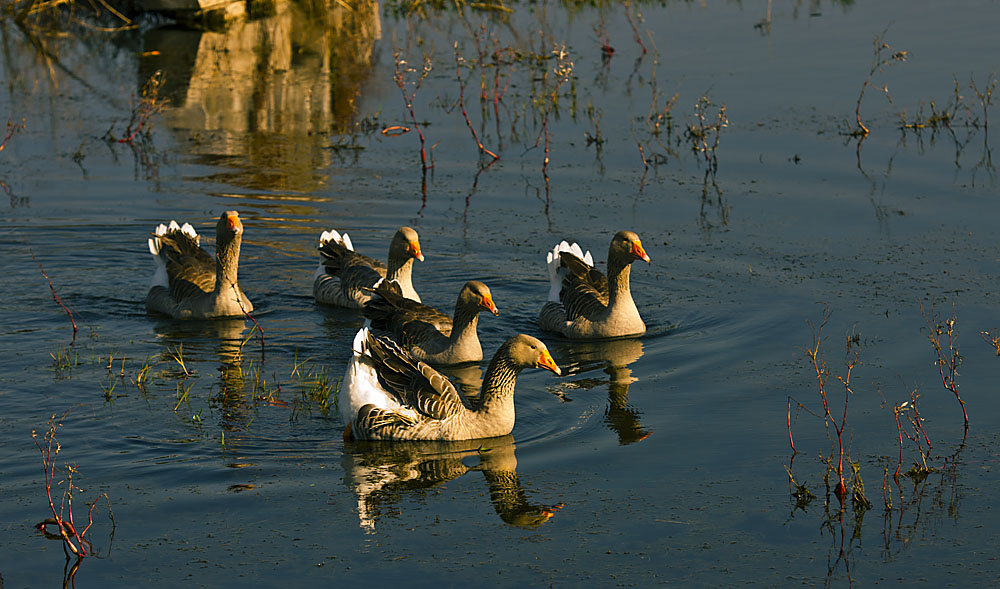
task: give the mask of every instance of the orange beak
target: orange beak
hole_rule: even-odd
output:
[[[239,215],[227,215],[226,220],[229,228],[235,231],[242,228],[242,224],[238,216]]]
[[[538,367],[548,369],[557,375],[561,375],[561,371],[551,356],[547,349],[543,349],[539,356],[538,363]]]
[[[642,260],[650,264],[650,259],[642,247],[641,243],[638,239],[632,242],[632,247],[631,252],[634,257]]]
[[[496,316],[498,316],[499,312],[494,303],[490,294],[484,294],[481,303],[481,307],[491,312]]]
[[[424,257],[421,252],[419,242],[415,241],[411,241],[409,244],[409,251],[412,256],[421,262],[424,261]]]

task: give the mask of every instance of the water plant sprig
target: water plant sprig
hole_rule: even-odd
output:
[[[927,324],[927,336],[935,352],[935,363],[939,370],[939,374],[943,387],[952,393],[962,408],[964,421],[964,433],[963,440],[967,436],[969,427],[969,420],[964,401],[958,391],[959,386],[957,380],[959,374],[958,369],[963,359],[959,354],[959,349],[955,327],[957,320],[954,314],[949,318],[939,322],[932,307],[929,312],[925,312],[921,301],[920,309]]]
[[[89,504],[86,526],[79,530],[74,520],[73,505],[74,492],[80,491],[74,481],[74,477],[79,471],[77,465],[64,465],[65,479],[56,482],[56,460],[62,445],[56,440],[56,433],[66,415],[58,419],[54,413],[49,420],[47,430],[40,438],[37,431],[32,429],[32,438],[42,457],[47,500],[51,516],[36,524],[36,528],[48,536],[61,539],[66,550],[79,559],[95,553],[91,543],[85,536],[92,526],[94,511],[101,498],[106,502],[113,533],[115,526],[115,522],[109,499],[106,493],[101,494]],[[52,494],[52,485],[61,486],[65,482],[63,494],[57,510]],[[54,526],[58,531],[54,534],[48,531],[48,526]]]
[[[842,502],[847,493],[844,475],[844,434],[847,424],[848,409],[850,398],[853,393],[851,386],[851,379],[854,368],[861,364],[858,353],[855,347],[860,341],[859,336],[855,335],[847,339],[847,357],[845,362],[846,372],[844,376],[837,375],[836,378],[844,388],[844,397],[843,410],[839,421],[832,415],[826,385],[831,372],[822,356],[822,331],[828,322],[830,315],[829,306],[825,306],[821,322],[818,327],[810,323],[813,333],[813,339],[812,346],[805,352],[815,371],[824,412],[823,414],[825,422],[833,427],[837,438],[838,452],[835,467],[830,460],[827,464],[836,471],[838,482],[833,491]]]
[[[859,146],[871,131],[862,121],[860,110],[867,89],[871,88],[884,94],[891,104],[892,100],[887,85],[875,86],[872,79],[886,67],[893,64],[906,61],[909,55],[908,51],[893,51],[889,44],[884,41],[885,36],[888,31],[888,27],[879,34],[875,35],[873,42],[873,54],[871,67],[866,77],[863,81],[856,104],[856,128],[848,134],[859,139]]]

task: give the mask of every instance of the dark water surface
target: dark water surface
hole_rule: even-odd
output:
[[[78,465],[75,518],[85,519],[85,503],[107,492],[117,524],[111,544],[106,509],[99,507],[89,537],[104,558],[86,558],[76,575],[76,586],[264,585],[319,583],[693,585],[863,583],[904,580],[968,586],[997,583],[997,380],[1000,357],[983,333],[1000,329],[998,182],[983,107],[969,81],[984,92],[999,67],[996,2],[775,3],[768,26],[766,3],[678,3],[636,6],[512,5],[513,11],[334,3],[335,7],[282,6],[224,28],[203,32],[146,18],[139,29],[109,36],[84,29],[60,38],[3,21],[3,112],[27,125],[0,154],[4,295],[0,300],[0,573],[9,588],[62,583],[63,550],[32,527],[48,515],[41,459],[30,433],[63,412],[58,463]],[[565,376],[529,370],[517,381],[517,424],[508,438],[450,444],[344,444],[340,417],[317,385],[342,377],[360,316],[314,305],[311,292],[317,234],[326,227],[347,230],[359,250],[382,259],[394,228],[416,227],[427,260],[416,267],[414,283],[426,302],[450,311],[461,283],[474,277],[489,284],[502,315],[481,318],[480,333],[487,356],[514,332],[539,333],[534,321],[548,291],[544,253],[563,237],[577,240],[603,263],[611,235],[626,227],[639,233],[653,264],[632,269],[633,293],[650,331],[642,338],[580,345],[543,335]],[[210,241],[215,220],[224,209],[238,209],[246,229],[239,276],[265,340],[243,320],[183,323],[147,315],[143,302],[153,270],[145,239],[158,222],[189,221]],[[830,304],[824,352],[833,375],[843,375],[847,339],[858,335],[845,445],[861,470],[872,510],[840,509],[819,456],[837,456],[822,419],[797,412],[793,461],[786,424],[789,395],[820,413],[816,375],[804,353],[824,312],[818,300]],[[891,482],[900,451],[893,411],[915,389],[930,442],[929,477]],[[412,124],[393,79],[395,47],[418,70],[425,52],[434,66],[413,101],[435,167],[422,175],[416,133],[392,137],[382,129]],[[960,406],[941,385],[924,313],[941,321],[954,314],[962,363],[958,381],[972,421],[965,440]],[[106,130],[122,137],[138,88],[159,68],[169,103],[154,123],[152,141],[131,146],[102,140]],[[503,99],[493,106],[493,66],[473,70],[465,91],[466,110],[482,141],[501,158],[486,170],[459,108],[453,40],[471,66],[478,58],[476,37],[487,62],[496,47],[518,59],[500,67]],[[724,103],[728,120],[716,150],[716,172],[685,134],[706,94],[709,125]],[[885,30],[887,66],[875,73],[861,106],[869,137],[850,138],[858,94],[873,62],[873,38]],[[911,121],[955,104],[955,82],[961,96],[949,128],[901,131],[899,114]],[[798,509],[785,467],[818,497]],[[573,75],[557,88],[555,49],[564,44]],[[76,340],[37,264],[78,319]],[[676,93],[678,98],[655,136],[648,120]],[[830,377],[831,412],[843,411],[843,388]],[[883,468],[888,465],[893,510],[884,512]],[[920,459],[914,443],[905,442],[902,471]],[[551,139],[547,169],[541,135],[546,111]],[[643,58],[626,14],[631,16],[649,53]],[[604,34],[614,55],[602,62]]]

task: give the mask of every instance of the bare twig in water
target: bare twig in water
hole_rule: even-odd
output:
[[[416,73],[416,69],[407,65],[407,61],[403,59],[399,49],[394,49],[395,70],[393,78],[400,91],[402,98],[410,116],[411,122],[419,137],[421,147],[420,152],[423,171],[433,167],[433,163],[429,164],[425,147],[425,138],[416,118],[413,104],[418,91],[432,69],[432,63],[429,57],[425,57],[423,66],[415,81],[411,82],[407,80],[408,73]],[[412,85],[412,90],[408,90],[407,85]]]
[[[634,41],[638,44],[642,52],[642,56],[647,55],[647,49],[643,42],[635,21],[637,20],[642,21],[642,16],[636,7],[635,12],[635,16],[632,15],[633,10],[632,3],[628,1],[624,2],[625,15],[633,32]]]
[[[465,107],[465,83],[462,73],[462,69],[465,64],[465,60],[458,51],[458,42],[454,42],[454,46],[456,66],[456,74],[460,87],[459,105],[460,105],[462,114],[469,130],[480,152],[488,155],[495,160],[500,158],[494,152],[486,148],[481,141],[470,120]],[[485,96],[485,83],[480,84],[482,89],[481,96]]]
[[[55,302],[66,312],[71,322],[73,330],[73,336],[72,341],[75,342],[75,338],[78,330],[73,314],[69,308],[62,301],[58,295],[51,280],[48,276],[40,263],[35,256],[32,249],[29,244],[29,253],[38,266],[43,276],[46,280],[50,288],[51,293]]]
[[[544,148],[543,171],[547,185],[548,181],[547,168],[549,161],[549,146],[551,138],[548,125],[550,115],[558,102],[558,94],[562,86],[573,77],[574,64],[565,45],[551,51],[556,60],[556,64],[552,71],[556,77],[556,81],[551,91],[548,93],[545,108],[543,112],[542,130],[535,142],[536,147],[544,137]]]

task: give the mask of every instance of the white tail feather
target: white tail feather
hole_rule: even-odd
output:
[[[353,342],[352,349],[356,355],[367,355],[367,348],[366,341],[370,331],[364,326],[356,335]]]
[[[584,252],[580,246],[575,242],[571,244],[564,240],[555,246],[552,251],[548,253],[546,259],[550,280],[550,288],[548,300],[554,302],[560,302],[560,294],[562,287],[562,281],[566,272],[561,264],[560,255],[561,252],[568,252],[578,257],[590,266],[594,266],[592,255],[589,251]]]
[[[340,234],[337,230],[332,229],[327,231],[323,231],[320,236],[319,241],[320,246],[332,242],[340,244],[350,251],[354,251],[353,245],[347,233]]]

